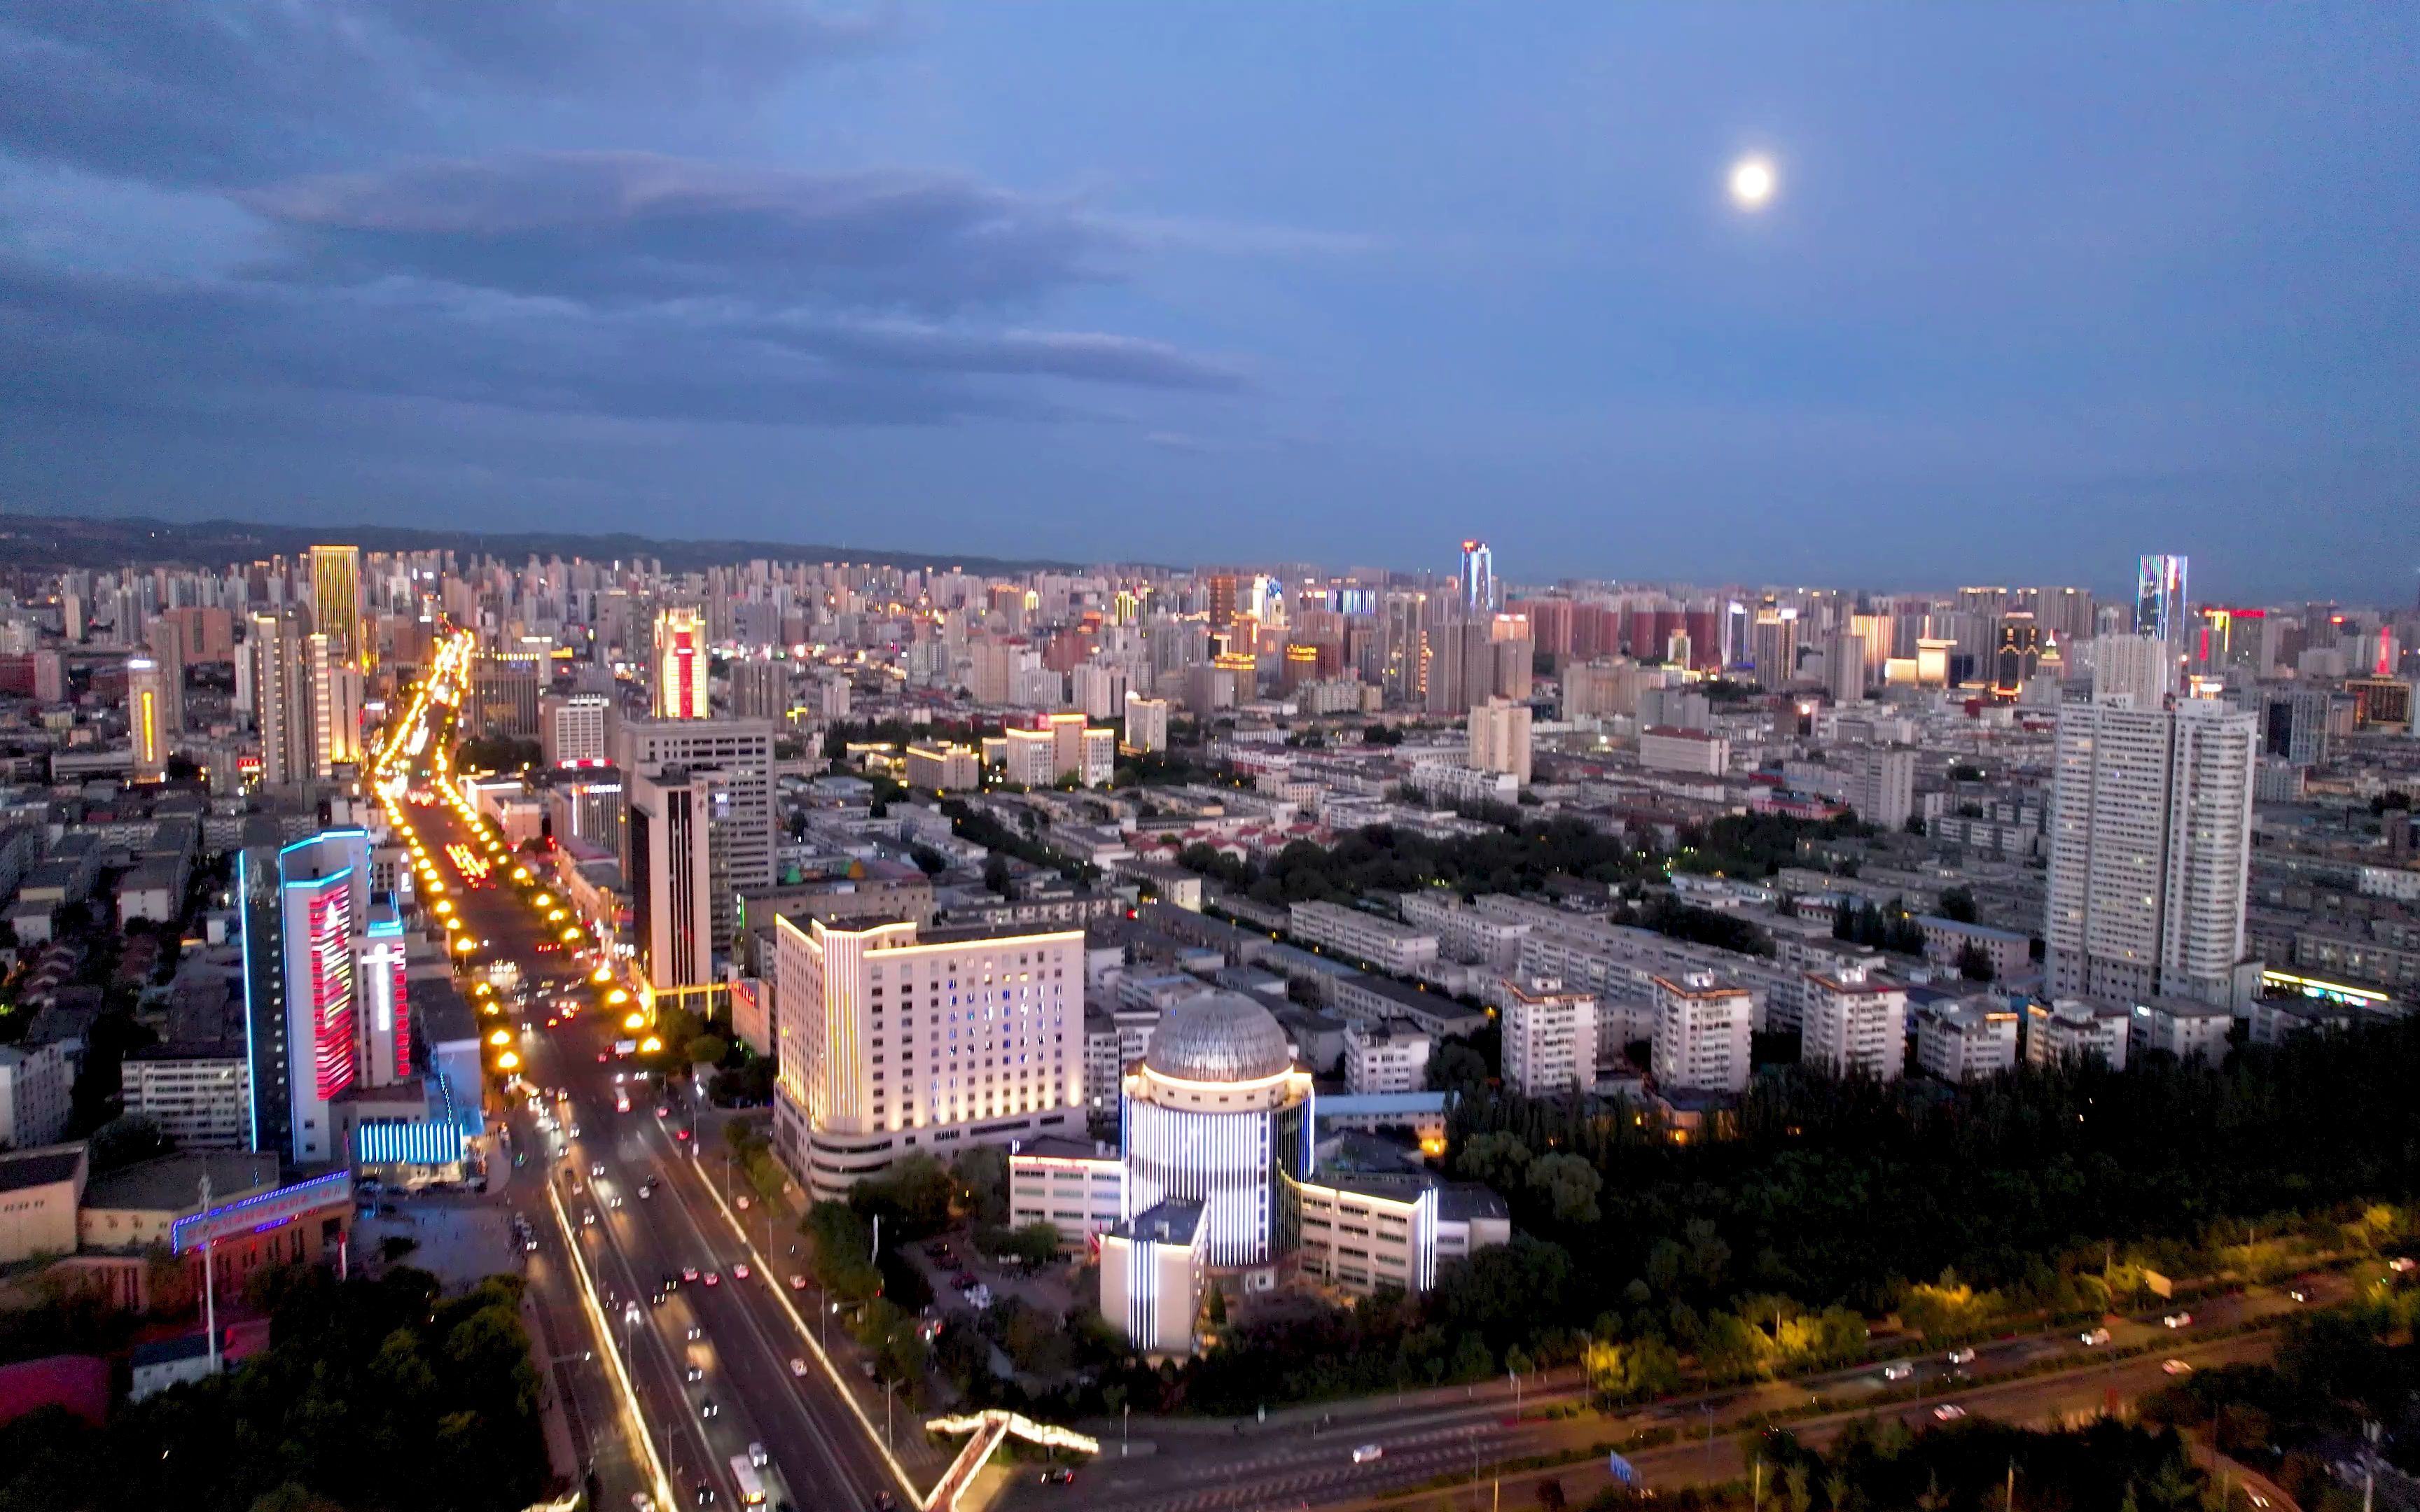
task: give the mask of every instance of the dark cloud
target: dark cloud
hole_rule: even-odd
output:
[[[726,165],[637,152],[574,152],[416,162],[369,172],[301,177],[241,195],[243,202],[288,233],[298,254],[292,271],[344,282],[398,272],[482,286],[594,299],[733,296],[767,302],[933,310],[1025,301],[1068,283],[1104,278],[1115,238],[1065,205],[1007,193],[959,177],[898,171],[831,174]]]
[[[751,99],[820,58],[866,44],[887,27],[881,12],[838,17],[786,0],[214,0],[202,4],[77,5],[38,0],[0,0],[0,150],[21,158],[171,183],[239,184],[333,162],[356,162],[396,140],[443,138],[486,105],[521,114],[537,105],[609,104],[618,112]]]
[[[789,425],[934,424],[979,415],[1063,419],[1082,412],[1071,400],[1013,382],[1024,378],[1218,393],[1239,386],[1235,372],[1155,343],[1094,332],[965,330],[908,324],[814,321],[660,305],[600,313],[565,301],[517,298],[438,285],[384,284],[342,289],[247,281],[166,281],[95,276],[0,261],[0,404],[120,412],[287,407],[325,393],[435,400],[536,413]]]

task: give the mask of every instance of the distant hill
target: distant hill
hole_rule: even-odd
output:
[[[1073,568],[1075,563],[1047,560],[1009,560],[933,552],[767,541],[654,539],[627,533],[488,532],[351,526],[325,529],[219,519],[185,523],[144,517],[47,517],[0,514],[0,567],[108,569],[130,563],[219,568],[275,556],[297,557],[314,544],[351,544],[369,551],[454,550],[458,555],[489,555],[515,565],[532,556],[607,562],[657,558],[667,571],[681,572],[761,558],[781,562],[850,562],[906,567],[961,567],[975,573],[1006,573]]]

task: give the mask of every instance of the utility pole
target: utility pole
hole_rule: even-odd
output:
[[[206,1329],[208,1336],[208,1360],[209,1375],[216,1376],[220,1369],[219,1348],[215,1321],[213,1234],[209,1217],[211,1192],[209,1178],[206,1170],[200,1180],[199,1194],[203,1236],[206,1302]]]
[[[2004,1512],[2013,1512],[2013,1488],[2014,1473],[2013,1458],[2011,1458],[2008,1466],[2006,1499],[2004,1505]]]

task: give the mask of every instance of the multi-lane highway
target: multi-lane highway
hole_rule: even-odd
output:
[[[720,1173],[719,1149],[699,1161],[686,1081],[667,1094],[647,1079],[643,1059],[613,1053],[628,1034],[562,928],[510,875],[511,863],[447,801],[415,802],[405,796],[394,808],[441,886],[458,957],[476,974],[504,961],[519,966],[521,983],[482,993],[483,1025],[506,1036],[491,1053],[527,1086],[507,1107],[509,1144],[520,1162],[498,1161],[507,1196],[534,1224],[538,1242],[528,1268],[547,1352],[577,1431],[586,1433],[606,1505],[631,1506],[634,1495],[661,1496],[656,1475],[628,1442],[627,1411],[612,1362],[597,1357],[597,1304],[678,1504],[737,1506],[759,1489],[768,1506],[838,1510],[915,1500],[803,1336],[799,1315],[781,1294],[794,1262],[782,1236],[778,1275],[757,1273],[706,1181]],[[414,755],[397,757],[405,794],[434,788],[442,728]],[[445,718],[442,700],[422,716]]]

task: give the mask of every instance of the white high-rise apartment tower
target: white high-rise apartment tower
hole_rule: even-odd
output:
[[[2045,935],[2050,993],[2056,996],[2120,997],[2170,995],[2231,1005],[2245,945],[2244,922],[2255,765],[2259,744],[2257,716],[2212,700],[2176,700],[2165,708],[2137,709],[2101,703],[2068,707],[2060,717],[2056,742]]]
[[[2093,642],[2092,699],[2095,703],[2124,702],[2138,710],[2157,710],[2176,688],[2177,657],[2169,643],[2148,634],[2102,636]]]

